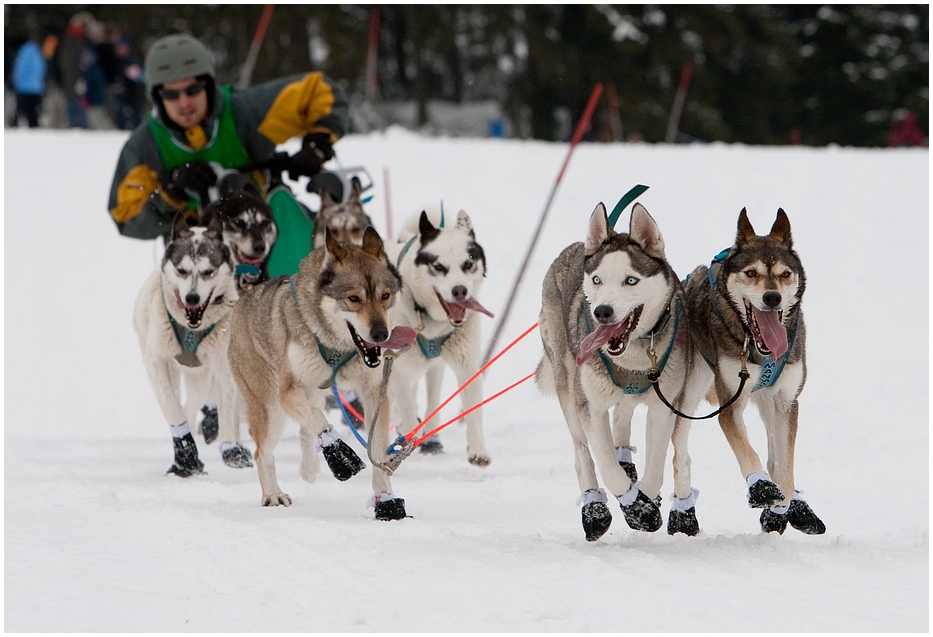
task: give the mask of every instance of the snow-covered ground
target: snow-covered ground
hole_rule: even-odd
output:
[[[563,247],[583,238],[587,218],[599,201],[610,207],[637,182],[651,187],[640,199],[662,227],[669,258],[681,277],[731,243],[742,206],[760,233],[767,232],[779,206],[790,216],[796,247],[807,269],[808,383],[802,395],[796,481],[828,528],[824,536],[759,534],[758,511],[749,509],[737,463],[715,422],[694,424],[691,450],[701,532],[696,538],[631,532],[617,507],[610,533],[592,545],[583,539],[570,440],[556,401],[544,399],[530,381],[483,410],[492,465],[482,470],[466,463],[464,427],[455,424],[441,434],[446,454],[408,458],[392,480],[412,519],[377,523],[365,505],[370,493],[368,471],[344,484],[323,473],[314,485],[299,479],[297,426],[291,424],[276,451],[279,480],[295,502],[290,508],[261,508],[257,472],[224,467],[217,448],[199,443],[208,474],[186,480],[164,475],[172,459],[170,438],[145,376],[130,319],[135,295],[154,265],[152,244],[119,237],[106,211],[109,183],[125,133],[14,131],[4,132],[5,330],[5,631],[357,631],[696,631],[929,631],[929,155],[927,150],[590,144],[575,150],[499,347],[537,321],[543,273]],[[343,166],[365,165],[375,178],[374,198],[367,208],[380,231],[386,231],[386,168],[396,230],[408,215],[443,200],[446,210],[467,209],[487,254],[489,275],[480,300],[499,316],[568,146],[531,141],[422,138],[399,129],[346,138],[336,146]],[[540,338],[535,332],[503,357],[484,379],[487,396],[531,372],[542,354]],[[764,456],[764,430],[753,408],[747,416],[753,441]],[[643,412],[636,412],[636,445],[644,445]],[[671,487],[669,468],[661,511],[666,515]],[[496,323],[483,318],[487,340]]]

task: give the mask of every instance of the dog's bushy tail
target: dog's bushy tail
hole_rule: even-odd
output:
[[[535,371],[535,381],[539,389],[545,396],[553,398],[557,396],[552,366],[545,356],[541,360]]]

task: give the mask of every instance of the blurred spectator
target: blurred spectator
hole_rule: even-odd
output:
[[[86,37],[88,27],[94,20],[93,15],[88,12],[79,12],[71,18],[66,28],[64,37],[61,43],[59,65],[62,81],[62,87],[67,102],[68,124],[71,127],[87,128],[86,103],[83,99],[86,91],[86,86],[82,64],[82,58],[88,49]]]
[[[120,37],[115,46],[115,51],[120,63],[120,72],[114,84],[113,90],[115,99],[115,114],[117,127],[122,130],[132,130],[140,123],[142,116],[143,72],[141,60],[132,55],[130,44],[126,37]]]
[[[13,74],[13,85],[16,96],[16,119],[18,124],[19,116],[25,117],[29,127],[34,128],[39,126],[39,112],[45,88],[45,79],[47,71],[47,64],[40,47],[35,40],[30,39],[21,46],[14,61]]]
[[[88,128],[98,130],[111,129],[115,128],[108,106],[108,83],[99,52],[106,38],[106,28],[101,22],[93,21],[87,25],[87,35],[89,46],[82,51],[80,66],[83,71],[85,108]]]
[[[900,109],[895,112],[889,136],[888,147],[903,147],[926,146],[928,142],[926,137],[920,128],[918,122],[916,112]]]

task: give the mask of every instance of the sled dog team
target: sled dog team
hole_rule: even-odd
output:
[[[363,211],[357,187],[341,203],[323,195],[312,250],[294,275],[269,278],[264,266],[277,232],[269,207],[248,184],[220,184],[220,198],[200,214],[178,214],[160,267],[147,280],[137,298],[133,320],[149,379],[172,434],[175,460],[168,472],[184,477],[204,472],[191,428],[202,411],[201,432],[207,444],[217,440],[223,463],[235,468],[257,466],[264,507],[292,504],[277,482],[274,452],[288,417],[299,424],[300,476],[311,483],[320,471],[319,451],[335,479],[348,480],[367,466],[327,420],[325,401],[352,390],[362,406],[376,520],[407,518],[405,500],[394,493],[391,478],[400,461],[390,453],[390,443],[420,427],[415,398],[419,381],[426,380],[428,415],[439,405],[443,367],[451,367],[460,386],[481,368],[479,313],[493,316],[478,301],[487,263],[466,211],[446,220],[440,211],[424,211],[411,219],[394,242],[384,242]],[[703,398],[717,407],[718,420],[747,484],[748,506],[759,509],[762,531],[783,533],[788,525],[807,534],[823,534],[826,528],[800,494],[793,478],[799,395],[806,380],[805,331],[801,302],[806,282],[786,214],[780,209],[768,235],[757,235],[742,209],[733,245],[681,282],[666,259],[664,240],[656,222],[640,203],[633,206],[628,233],[615,233],[602,203],[592,213],[582,241],[571,244],[554,260],[544,279],[539,324],[544,353],[534,377],[543,394],[557,397],[572,438],[584,533],[588,542],[598,540],[611,526],[610,498],[617,500],[629,528],[653,533],[662,527],[661,492],[668,445],[673,444],[674,485],[667,521],[667,533],[699,534],[688,444],[689,429]],[[492,462],[484,440],[481,408],[466,415],[468,462],[483,468]],[[769,450],[765,467],[750,443],[742,416],[749,402],[756,404],[766,429]],[[638,404],[647,405],[646,454],[641,473],[636,469],[631,442],[631,415]],[[481,377],[461,393],[464,409],[482,401]],[[252,455],[241,442],[240,428],[245,421],[256,448]],[[429,438],[420,451],[440,452],[440,442]]]

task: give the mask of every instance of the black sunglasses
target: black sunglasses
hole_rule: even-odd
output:
[[[160,89],[160,95],[163,100],[174,101],[179,99],[183,93],[189,97],[193,97],[205,90],[206,84],[202,79],[202,81],[198,81],[182,89],[168,89],[164,88]]]

